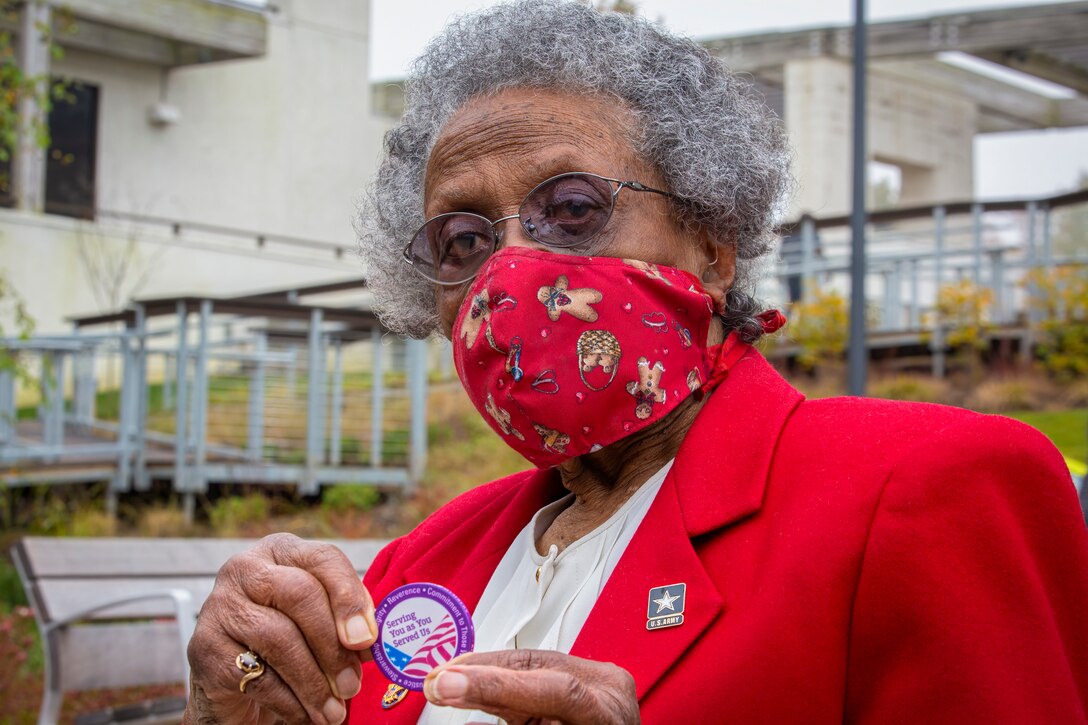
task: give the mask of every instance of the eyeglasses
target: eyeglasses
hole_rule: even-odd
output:
[[[669,196],[673,194],[646,186],[636,181],[623,181],[585,172],[571,172],[549,178],[534,188],[521,203],[518,213],[492,221],[480,215],[467,212],[454,212],[437,215],[423,224],[403,251],[403,257],[420,275],[440,285],[456,285],[472,279],[489,256],[495,251],[502,236],[496,228],[500,223],[517,218],[526,234],[537,242],[553,248],[569,248],[585,244],[595,238],[605,227],[613,211],[617,195],[623,188]]]

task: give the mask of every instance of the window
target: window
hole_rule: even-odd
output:
[[[45,213],[55,214],[87,219],[93,218],[95,211],[95,177],[98,95],[98,87],[72,80],[66,87],[66,97],[55,100],[48,119],[51,142],[46,154]]]

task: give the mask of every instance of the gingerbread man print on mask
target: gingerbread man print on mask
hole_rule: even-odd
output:
[[[471,308],[462,326],[460,337],[466,341],[466,345],[469,349],[474,345],[481,329],[485,324],[489,325],[490,312],[488,291],[485,289],[473,296],[470,302]]]
[[[667,285],[672,286],[672,282],[661,274],[660,270],[657,265],[640,260],[630,259],[623,259],[624,263],[642,271],[650,278],[660,281]]]
[[[511,416],[509,412],[497,405],[492,395],[489,392],[485,406],[486,411],[495,421],[504,434],[513,436],[519,440],[524,440],[524,436],[515,428],[511,425]]]
[[[544,425],[533,423],[534,428],[541,437],[541,442],[544,449],[560,453],[565,453],[566,446],[570,443],[570,436],[555,429],[551,429]]]
[[[645,356],[638,358],[638,365],[639,381],[629,381],[626,388],[628,393],[634,396],[636,401],[635,416],[641,420],[649,418],[653,411],[654,403],[664,403],[666,399],[666,392],[660,386],[660,381],[665,368],[659,360],[652,367]]]
[[[549,319],[554,322],[559,321],[561,314],[565,312],[584,322],[595,322],[598,318],[598,314],[591,305],[602,301],[602,292],[591,288],[569,289],[569,281],[566,275],[560,275],[553,286],[543,286],[538,289],[537,298],[546,308]]]

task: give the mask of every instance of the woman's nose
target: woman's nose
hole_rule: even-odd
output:
[[[499,237],[498,248],[509,247],[517,247],[547,250],[547,246],[534,239],[520,219],[518,214],[500,218],[493,224]]]
[[[561,254],[578,254],[579,252],[573,248],[553,247],[537,240],[530,233],[534,228],[531,220],[522,221],[518,215],[499,218],[494,224],[499,237],[497,249],[508,247],[516,247],[527,248]]]

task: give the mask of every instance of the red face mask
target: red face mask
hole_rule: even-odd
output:
[[[475,406],[506,442],[538,467],[548,467],[598,449],[658,422],[695,391],[706,392],[712,377],[717,381],[728,365],[723,348],[738,348],[728,342],[709,351],[705,345],[714,316],[712,300],[694,275],[681,270],[638,261],[604,257],[586,257],[510,247],[497,252],[482,266],[460,311],[453,330],[454,359],[461,380]]]

